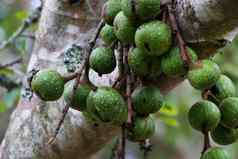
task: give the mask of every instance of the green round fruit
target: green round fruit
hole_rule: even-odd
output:
[[[127,106],[122,96],[114,89],[110,87],[100,87],[95,91],[91,91],[88,96],[87,101],[87,109],[91,116],[92,115],[96,119],[99,121],[106,122],[110,122],[114,124],[118,124],[119,125],[127,121]]]
[[[217,100],[221,101],[225,99],[226,98],[231,97],[236,95],[236,89],[234,84],[231,79],[224,75],[221,75],[219,79],[214,86],[210,89],[213,95],[215,96]]]
[[[154,86],[142,86],[144,87],[139,87],[133,91],[132,98],[133,109],[137,114],[145,116],[149,115],[150,113],[154,113],[156,112],[162,107],[163,103],[163,97],[160,92],[160,90],[158,87]]]
[[[100,35],[102,39],[106,44],[110,44],[116,40],[116,35],[114,34],[113,27],[107,24],[102,28],[102,29],[100,33]]]
[[[215,129],[218,125],[220,121],[221,115],[220,111],[216,105],[209,101],[203,100],[199,102],[198,102],[193,105],[189,111],[188,116],[189,122],[192,127],[197,130],[203,132],[207,132]]]
[[[188,79],[190,83],[194,88],[202,90],[205,89],[212,87],[217,82],[220,77],[221,72],[219,67],[217,64],[210,60],[203,60],[194,64],[194,66],[188,73]]]
[[[149,60],[146,54],[141,50],[137,48],[136,48],[132,50],[131,49],[128,55],[128,62],[129,66],[134,73],[139,76],[147,76],[145,75],[149,74],[149,62],[148,62]]]
[[[230,159],[229,155],[228,154],[224,149],[216,147],[215,147],[208,149],[201,157],[201,159]]]
[[[73,85],[70,85],[66,87],[64,94],[64,98],[67,104],[70,104],[70,108],[71,107],[74,109],[82,111],[86,110],[86,105],[87,97],[90,92],[92,89],[90,85],[88,84],[80,84],[76,90],[75,94],[73,95],[73,99],[72,97],[73,89]],[[72,98],[72,101],[69,100]]]
[[[93,50],[90,56],[89,63],[90,63],[90,67],[99,74],[106,74],[110,73],[115,69],[116,65],[116,59],[114,53],[112,49],[103,47],[100,47]]]
[[[127,138],[132,141],[142,141],[151,137],[155,132],[155,123],[154,119],[150,116],[146,117],[136,117],[133,123],[133,125],[132,127],[128,129],[127,134]]]
[[[136,46],[147,53],[152,56],[159,56],[167,52],[171,45],[171,39],[172,37],[170,27],[166,24],[160,21],[151,21],[153,22],[149,22],[142,25],[138,28],[135,34],[135,40]]]
[[[116,16],[113,23],[114,31],[115,34],[118,39],[123,42],[129,43],[133,43],[134,41],[134,37],[136,29],[133,22],[126,17],[123,12],[119,12]]]
[[[220,105],[220,108],[222,116],[221,120],[222,124],[228,127],[233,128],[237,128],[238,126],[238,98],[236,97],[229,97],[225,99],[224,99]]]
[[[169,52],[165,54],[162,58],[161,64],[162,70],[166,75],[171,76],[179,76],[183,75],[187,73],[187,69],[185,68],[184,63],[181,57],[180,53],[180,49],[177,47],[173,47]],[[187,48],[187,51],[190,56],[192,60],[192,62],[194,62],[198,59],[196,54],[191,48]]]
[[[232,144],[237,141],[238,133],[236,129],[224,127],[224,126],[220,124],[221,125],[217,125],[219,126],[217,127],[211,132],[211,136],[213,140],[214,141],[218,144],[223,145],[227,145]]]
[[[130,18],[132,19],[136,19],[142,21],[149,20],[153,20],[160,12],[160,0],[122,0],[121,3],[121,8],[125,15]]]
[[[64,85],[65,83],[63,78],[57,71],[53,70],[45,69],[47,70],[41,70],[34,75],[33,80],[32,78],[31,85],[32,89],[36,94],[38,97],[45,101],[54,101],[60,98],[62,95],[64,91]]]
[[[104,4],[102,12],[102,16],[104,20],[107,24],[112,25],[115,17],[121,10],[121,1],[119,0],[109,0]]]

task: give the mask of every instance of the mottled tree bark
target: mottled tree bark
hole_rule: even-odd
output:
[[[90,158],[90,155],[94,154],[99,150],[116,135],[119,133],[118,128],[107,125],[100,125],[96,127],[85,119],[80,112],[70,110],[54,145],[46,145],[47,141],[53,134],[60,117],[64,103],[62,100],[55,102],[43,102],[34,96],[32,100],[28,101],[22,98],[19,103],[16,109],[11,116],[9,127],[1,146],[0,159],[73,159],[71,158],[85,159]],[[42,15],[37,33],[37,38],[32,56],[29,65],[29,70],[35,67],[42,68],[53,68],[58,70],[63,73],[65,72],[63,65],[63,50],[68,47],[73,43],[77,42],[81,47],[85,47],[93,32],[99,20],[95,15],[100,15],[100,9],[104,0],[82,0],[79,6],[73,6],[68,5],[67,0],[44,0],[44,5]],[[187,41],[191,43],[213,41],[223,38],[225,34],[234,29],[238,24],[238,4],[237,0],[178,0],[176,9],[178,21],[180,25],[182,32]],[[178,79],[169,79],[163,77],[164,82],[159,84],[164,94],[174,88],[184,78]],[[115,77],[116,71],[112,74],[98,79],[96,75],[92,73],[90,79],[98,85],[108,85]]]

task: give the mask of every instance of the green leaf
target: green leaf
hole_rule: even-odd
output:
[[[178,111],[176,107],[177,106],[173,106],[167,103],[166,102],[160,110],[159,113],[164,115],[171,116],[177,116],[178,112]]]
[[[0,101],[0,113],[2,113],[6,111],[7,110],[6,105],[3,101]]]
[[[175,119],[170,117],[162,116],[160,118],[166,125],[174,127],[178,127],[179,125],[178,121]]]
[[[0,69],[0,76],[9,76],[14,74],[14,71],[12,69],[8,68],[2,68],[4,69]]]
[[[22,20],[27,18],[28,16],[28,12],[26,11],[18,11],[15,15],[17,19]]]

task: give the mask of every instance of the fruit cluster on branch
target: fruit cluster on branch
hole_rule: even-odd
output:
[[[187,46],[180,33],[176,20],[176,16],[174,12],[174,3],[161,5],[159,0],[108,0],[103,7],[102,18],[91,41],[88,42],[88,47],[84,49],[86,55],[79,69],[72,74],[63,76],[56,71],[48,69],[37,72],[31,80],[31,86],[36,95],[44,101],[54,101],[59,99],[63,94],[66,104],[66,106],[53,138],[50,139],[49,143],[53,142],[59,132],[60,128],[69,109],[69,107],[84,112],[85,116],[95,123],[104,123],[116,125],[122,127],[122,139],[120,149],[119,158],[125,159],[125,138],[135,142],[143,143],[155,133],[155,122],[151,114],[155,113],[160,110],[164,103],[164,99],[158,87],[149,82],[160,77],[161,75],[171,77],[186,77],[194,88],[202,91],[203,100],[198,102],[191,107],[188,116],[191,126],[197,130],[201,131],[204,135],[204,149],[201,159],[228,159],[229,157],[223,149],[219,148],[210,148],[210,133],[213,140],[217,143],[223,145],[227,145],[235,142],[237,138],[238,116],[238,99],[235,95],[235,87],[231,80],[226,76],[222,75],[218,65],[211,60],[198,60],[197,53],[191,48]],[[110,86],[106,87],[94,86],[89,79],[89,69],[93,70],[100,75],[112,73],[118,65],[119,73],[118,79]],[[94,48],[99,37],[104,41],[104,45]],[[118,57],[114,54],[117,49]],[[75,80],[73,85],[70,81]]]

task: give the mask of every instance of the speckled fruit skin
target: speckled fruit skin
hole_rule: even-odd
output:
[[[216,105],[209,101],[203,100],[194,104],[189,111],[188,115],[188,119],[191,126],[195,129],[199,131],[206,132],[213,130],[217,127],[220,121],[221,115],[220,111]]]
[[[236,89],[234,84],[230,78],[224,75],[221,75],[219,79],[214,86],[210,89],[213,95],[215,96],[217,100],[221,101],[228,97],[231,97],[236,95]]]
[[[87,110],[93,117],[99,121],[104,122],[108,122],[119,125],[126,121],[127,119],[127,106],[122,96],[114,89],[110,87],[100,87],[95,91],[91,91],[88,96],[87,101]]]
[[[177,47],[172,47],[169,52],[165,54],[162,58],[161,65],[163,73],[164,73],[169,76],[181,76],[186,74],[187,73],[187,69],[185,68],[184,63],[181,57],[180,53],[180,49]],[[192,60],[192,62],[194,62],[198,59],[196,54],[191,48],[187,48],[187,51],[190,56]]]
[[[167,52],[171,45],[171,31],[170,27],[166,24],[160,21],[151,21],[153,22],[149,22],[142,25],[138,28],[135,34],[135,42],[137,47],[143,50],[149,54],[147,55],[155,56],[159,56]]]
[[[236,97],[229,97],[222,101],[221,105],[220,103],[220,108],[222,116],[222,117],[221,121],[223,125],[228,126],[226,127],[237,128],[238,126],[238,98]]]
[[[129,66],[134,73],[139,76],[147,76],[145,75],[149,74],[149,66],[148,64],[149,60],[146,54],[141,50],[137,48],[133,49],[131,49],[128,55],[128,62]]]
[[[202,90],[205,89],[212,87],[217,82],[220,77],[221,73],[219,66],[217,64],[210,60],[202,60],[204,61],[200,61],[196,63],[195,63],[194,67],[188,72],[188,79],[190,83],[194,88]]]
[[[222,145],[226,145],[233,144],[235,142],[236,142],[238,135],[238,131],[236,129],[224,127],[224,126],[220,124],[221,125],[217,125],[219,126],[217,127],[211,132],[211,136],[213,140],[214,141],[218,144]]]
[[[119,12],[116,16],[113,23],[114,32],[117,38],[121,41],[127,43],[133,43],[134,41],[134,37],[136,29],[134,25],[133,21],[132,21],[125,16],[123,12]]]
[[[104,20],[107,24],[112,25],[115,17],[121,10],[121,1],[119,0],[109,0],[104,4],[102,12],[102,16]]]
[[[160,0],[125,0],[121,0],[121,8],[125,15],[130,18],[132,19],[136,19],[142,21],[152,20],[159,14],[160,10]]]
[[[116,65],[116,58],[112,49],[103,47],[100,47],[93,50],[90,56],[89,63],[90,63],[90,67],[99,74],[106,74],[110,73],[115,69]]]
[[[116,40],[116,35],[114,34],[113,27],[107,24],[102,28],[102,29],[100,33],[100,36],[102,39],[106,44],[110,44],[114,41]]]
[[[86,105],[87,97],[90,92],[92,89],[90,85],[88,84],[80,84],[76,90],[75,94],[72,99],[72,103],[70,103],[70,99],[72,95],[73,89],[73,85],[71,85],[67,86],[64,92],[64,100],[65,100],[68,105],[69,103],[71,108],[72,107],[74,109],[82,111],[86,110]]]
[[[231,159],[227,152],[223,149],[222,148],[214,147],[209,149],[201,156],[201,159]]]
[[[146,117],[136,117],[133,124],[134,124],[131,129],[130,127],[127,132],[127,138],[132,141],[142,141],[151,137],[155,132],[155,123],[154,119],[150,116]]]
[[[163,103],[163,97],[160,92],[159,88],[155,86],[141,86],[143,87],[139,87],[135,90],[134,91],[132,95],[132,99],[133,109],[136,113],[140,115],[145,116],[149,115],[150,113],[154,113],[156,112],[162,107]]]
[[[41,70],[35,75],[34,76],[31,83],[31,87],[38,97],[45,101],[54,101],[60,98],[62,95],[64,91],[64,84],[65,84],[64,80],[60,74],[57,71],[53,70],[45,69],[47,70]]]

